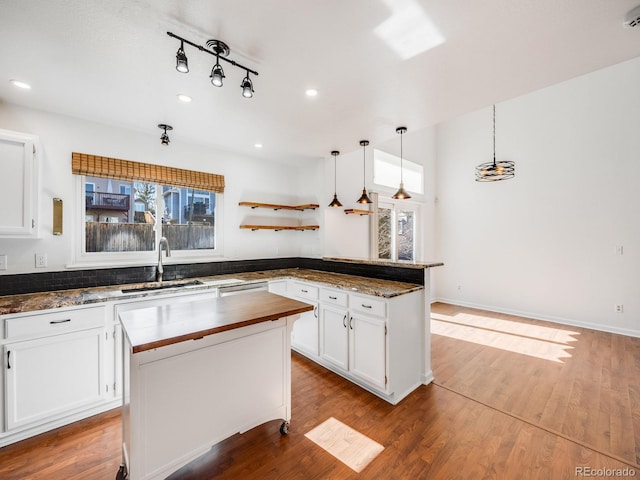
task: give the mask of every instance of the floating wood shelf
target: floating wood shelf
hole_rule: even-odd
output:
[[[251,202],[239,202],[239,206],[247,206],[253,209],[258,208],[266,208],[276,210],[293,210],[302,211],[308,209],[314,210],[320,206],[317,204],[307,204],[294,206],[290,205],[269,204],[265,203]]]
[[[373,214],[373,212],[368,210],[354,209],[346,209],[344,210],[345,214],[350,214],[365,215],[369,215]]]
[[[281,226],[273,225],[240,225],[240,229],[251,229],[252,231],[261,230],[273,230],[277,231],[282,230],[291,230],[300,231],[311,230],[315,230],[319,229],[319,225],[290,226],[286,226],[280,225]]]

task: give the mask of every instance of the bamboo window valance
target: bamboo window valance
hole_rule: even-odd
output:
[[[171,186],[192,188],[219,193],[224,193],[225,182],[223,175],[214,174],[157,165],[119,159],[72,152],[72,173],[74,174],[134,181],[139,181],[151,183],[158,183]]]

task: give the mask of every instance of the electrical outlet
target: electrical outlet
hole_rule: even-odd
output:
[[[6,254],[2,254],[1,256],[0,254],[0,270],[7,270],[8,267],[7,262],[8,262]]]
[[[623,313],[623,304],[616,304],[614,307],[616,313]]]
[[[47,267],[47,254],[45,253],[36,253],[35,256],[35,264],[36,268],[43,268]]]

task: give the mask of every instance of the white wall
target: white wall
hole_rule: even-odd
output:
[[[24,108],[7,104],[0,104],[0,128],[39,135],[42,147],[40,203],[41,239],[0,239],[0,254],[8,254],[8,269],[0,274],[10,274],[64,270],[74,259],[74,241],[79,238],[77,207],[77,176],[71,174],[71,151],[217,173],[225,175],[223,248],[225,258],[240,259],[297,256],[302,254],[320,256],[322,240],[319,232],[283,232],[239,230],[239,224],[260,215],[264,221],[271,213],[237,206],[239,201],[253,201],[269,203],[320,203],[319,193],[323,190],[322,175],[318,173],[322,162],[317,164],[303,163],[298,167],[245,157],[204,146],[180,142],[178,135],[174,135],[169,147],[161,146],[159,139],[160,130],[153,135],[103,125],[73,118]],[[64,203],[64,235],[52,236],[52,197],[62,198]],[[35,252],[48,254],[48,269],[36,269],[34,259]],[[300,220],[302,216],[296,212],[276,214],[278,221],[290,222]],[[304,212],[309,224],[321,221],[321,213]],[[302,190],[298,188],[302,178],[309,179]],[[167,262],[177,261],[175,254]]]
[[[479,307],[640,336],[640,149],[640,57],[497,105],[496,112],[497,158],[516,161],[516,178],[505,182],[480,183],[474,182],[474,166],[492,158],[491,107],[442,123],[437,128],[437,195],[436,220],[438,247],[436,257],[446,264],[435,271],[436,296],[443,301]],[[614,313],[614,304],[624,304],[624,313]],[[615,255],[616,245],[623,245],[623,255]]]

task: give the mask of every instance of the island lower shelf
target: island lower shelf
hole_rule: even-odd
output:
[[[123,413],[123,462],[129,479],[156,479],[165,478],[227,437],[271,420],[289,421],[291,414],[291,383],[290,336],[293,323],[298,312],[311,310],[313,306],[266,292],[248,294],[130,311],[121,314],[124,346],[123,363],[124,384]],[[164,345],[140,349],[140,345],[151,345],[149,329],[154,331]],[[211,324],[203,325],[203,319],[209,317]],[[227,321],[218,316],[224,311]],[[155,325],[149,325],[152,317],[156,319]],[[192,334],[183,334],[184,330],[193,330]]]

